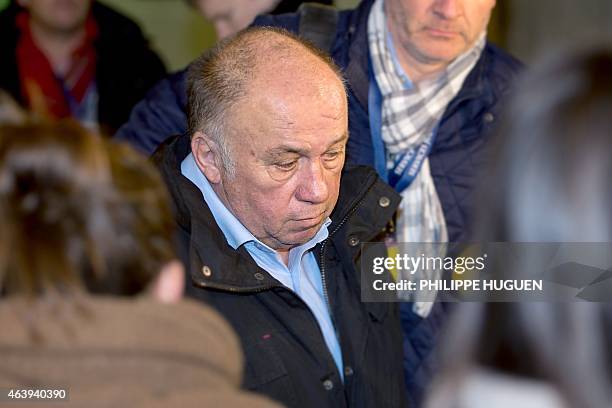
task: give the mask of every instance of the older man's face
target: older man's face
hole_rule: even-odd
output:
[[[397,47],[402,49],[408,53],[410,57],[420,63],[435,64],[448,64],[471,47],[486,28],[490,18],[491,12],[495,4],[495,0],[386,0],[386,13],[390,30]]]
[[[222,177],[222,198],[237,218],[259,239],[274,249],[288,249],[306,242],[314,236],[334,208],[338,197],[340,176],[344,161],[348,122],[346,95],[341,83],[327,67],[315,75],[304,75],[296,65],[283,73],[265,75],[251,87],[250,96],[233,108],[229,118],[230,146],[236,167],[234,178]]]

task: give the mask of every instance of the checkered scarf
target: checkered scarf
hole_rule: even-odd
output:
[[[447,106],[460,90],[465,79],[480,57],[485,44],[485,32],[473,47],[455,59],[440,76],[413,84],[396,64],[392,56],[393,47],[387,26],[384,11],[384,0],[377,0],[371,10],[368,22],[368,34],[369,48],[375,78],[382,96],[382,125],[381,134],[387,150],[387,167],[391,170],[398,155],[412,148],[418,148],[435,130]],[[398,242],[448,242],[446,223],[441,204],[431,175],[428,158],[426,158],[419,172],[411,184],[401,193],[402,199],[398,215],[396,238]],[[427,275],[428,279],[437,277]]]

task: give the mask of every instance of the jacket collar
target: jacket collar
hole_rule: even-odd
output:
[[[369,51],[367,33],[367,22],[370,10],[375,0],[365,0],[349,15],[348,28],[345,32],[344,41],[349,43],[347,60],[345,74],[349,84],[358,101],[364,108],[367,112],[368,102],[369,62]],[[342,43],[342,47],[334,49],[341,53],[346,46]],[[339,60],[334,52],[335,61]]]

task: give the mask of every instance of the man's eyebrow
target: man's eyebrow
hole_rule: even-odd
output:
[[[280,146],[269,150],[265,152],[264,157],[267,158],[275,158],[283,155],[290,154],[305,155],[307,154],[307,150],[292,147],[288,146]]]
[[[304,155],[308,155],[308,150],[294,147],[290,146],[279,146],[269,150],[265,153],[264,158],[268,159],[277,157],[289,154]],[[328,148],[343,142],[348,138],[348,133],[345,132],[342,136],[339,137],[335,140],[330,143]]]

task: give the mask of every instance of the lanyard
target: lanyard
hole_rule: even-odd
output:
[[[417,147],[409,149],[403,153],[399,154],[394,164],[393,168],[389,171],[386,164],[386,151],[382,137],[382,96],[374,75],[374,71],[370,61],[369,78],[369,88],[368,107],[370,123],[370,127],[374,156],[374,167],[383,180],[393,187],[396,191],[401,192],[405,189],[413,182],[430,152],[434,142],[437,132],[437,128],[432,131],[430,136]]]

